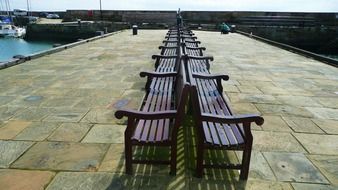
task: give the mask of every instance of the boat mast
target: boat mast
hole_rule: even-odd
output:
[[[3,4],[2,0],[0,2],[0,9],[1,15],[4,10],[3,6],[4,8]]]
[[[29,16],[29,0],[27,0],[27,16]]]
[[[10,5],[9,0],[5,0],[6,7],[7,15],[10,16],[11,16],[10,9]]]
[[[31,1],[29,0],[25,1],[27,2],[27,16],[32,16],[31,7]]]

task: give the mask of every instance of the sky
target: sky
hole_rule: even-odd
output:
[[[101,0],[102,4],[102,9],[107,10],[176,10],[180,7],[182,11],[186,10],[213,11],[270,11],[293,12],[338,12],[338,0],[118,0]],[[31,9],[37,11],[61,11],[69,9],[77,9],[92,10],[99,9],[100,0],[29,0],[31,3]],[[18,8],[27,9],[27,0],[10,0],[11,9]],[[0,0],[0,2],[4,2],[6,0]]]

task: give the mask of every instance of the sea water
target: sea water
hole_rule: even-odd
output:
[[[22,55],[26,56],[35,53],[53,48],[53,44],[57,43],[61,44],[65,44],[63,43],[51,41],[28,41],[24,39],[18,38],[0,38],[0,62],[4,62],[10,60],[13,56],[18,55]]]

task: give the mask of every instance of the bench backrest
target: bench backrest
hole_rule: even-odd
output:
[[[180,60],[181,64],[179,65],[178,74],[176,78],[175,93],[175,106],[177,110],[177,116],[175,120],[175,126],[173,130],[173,134],[177,134],[178,127],[181,125],[184,115],[185,111],[185,105],[186,105],[189,93],[189,88],[190,86],[187,80],[185,65],[183,64],[183,60]]]

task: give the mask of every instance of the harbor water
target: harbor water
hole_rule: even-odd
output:
[[[18,55],[22,55],[26,56],[35,53],[53,48],[53,44],[66,44],[66,42],[45,41],[28,41],[24,39],[18,38],[0,38],[0,62],[4,62],[12,59],[13,56]]]

